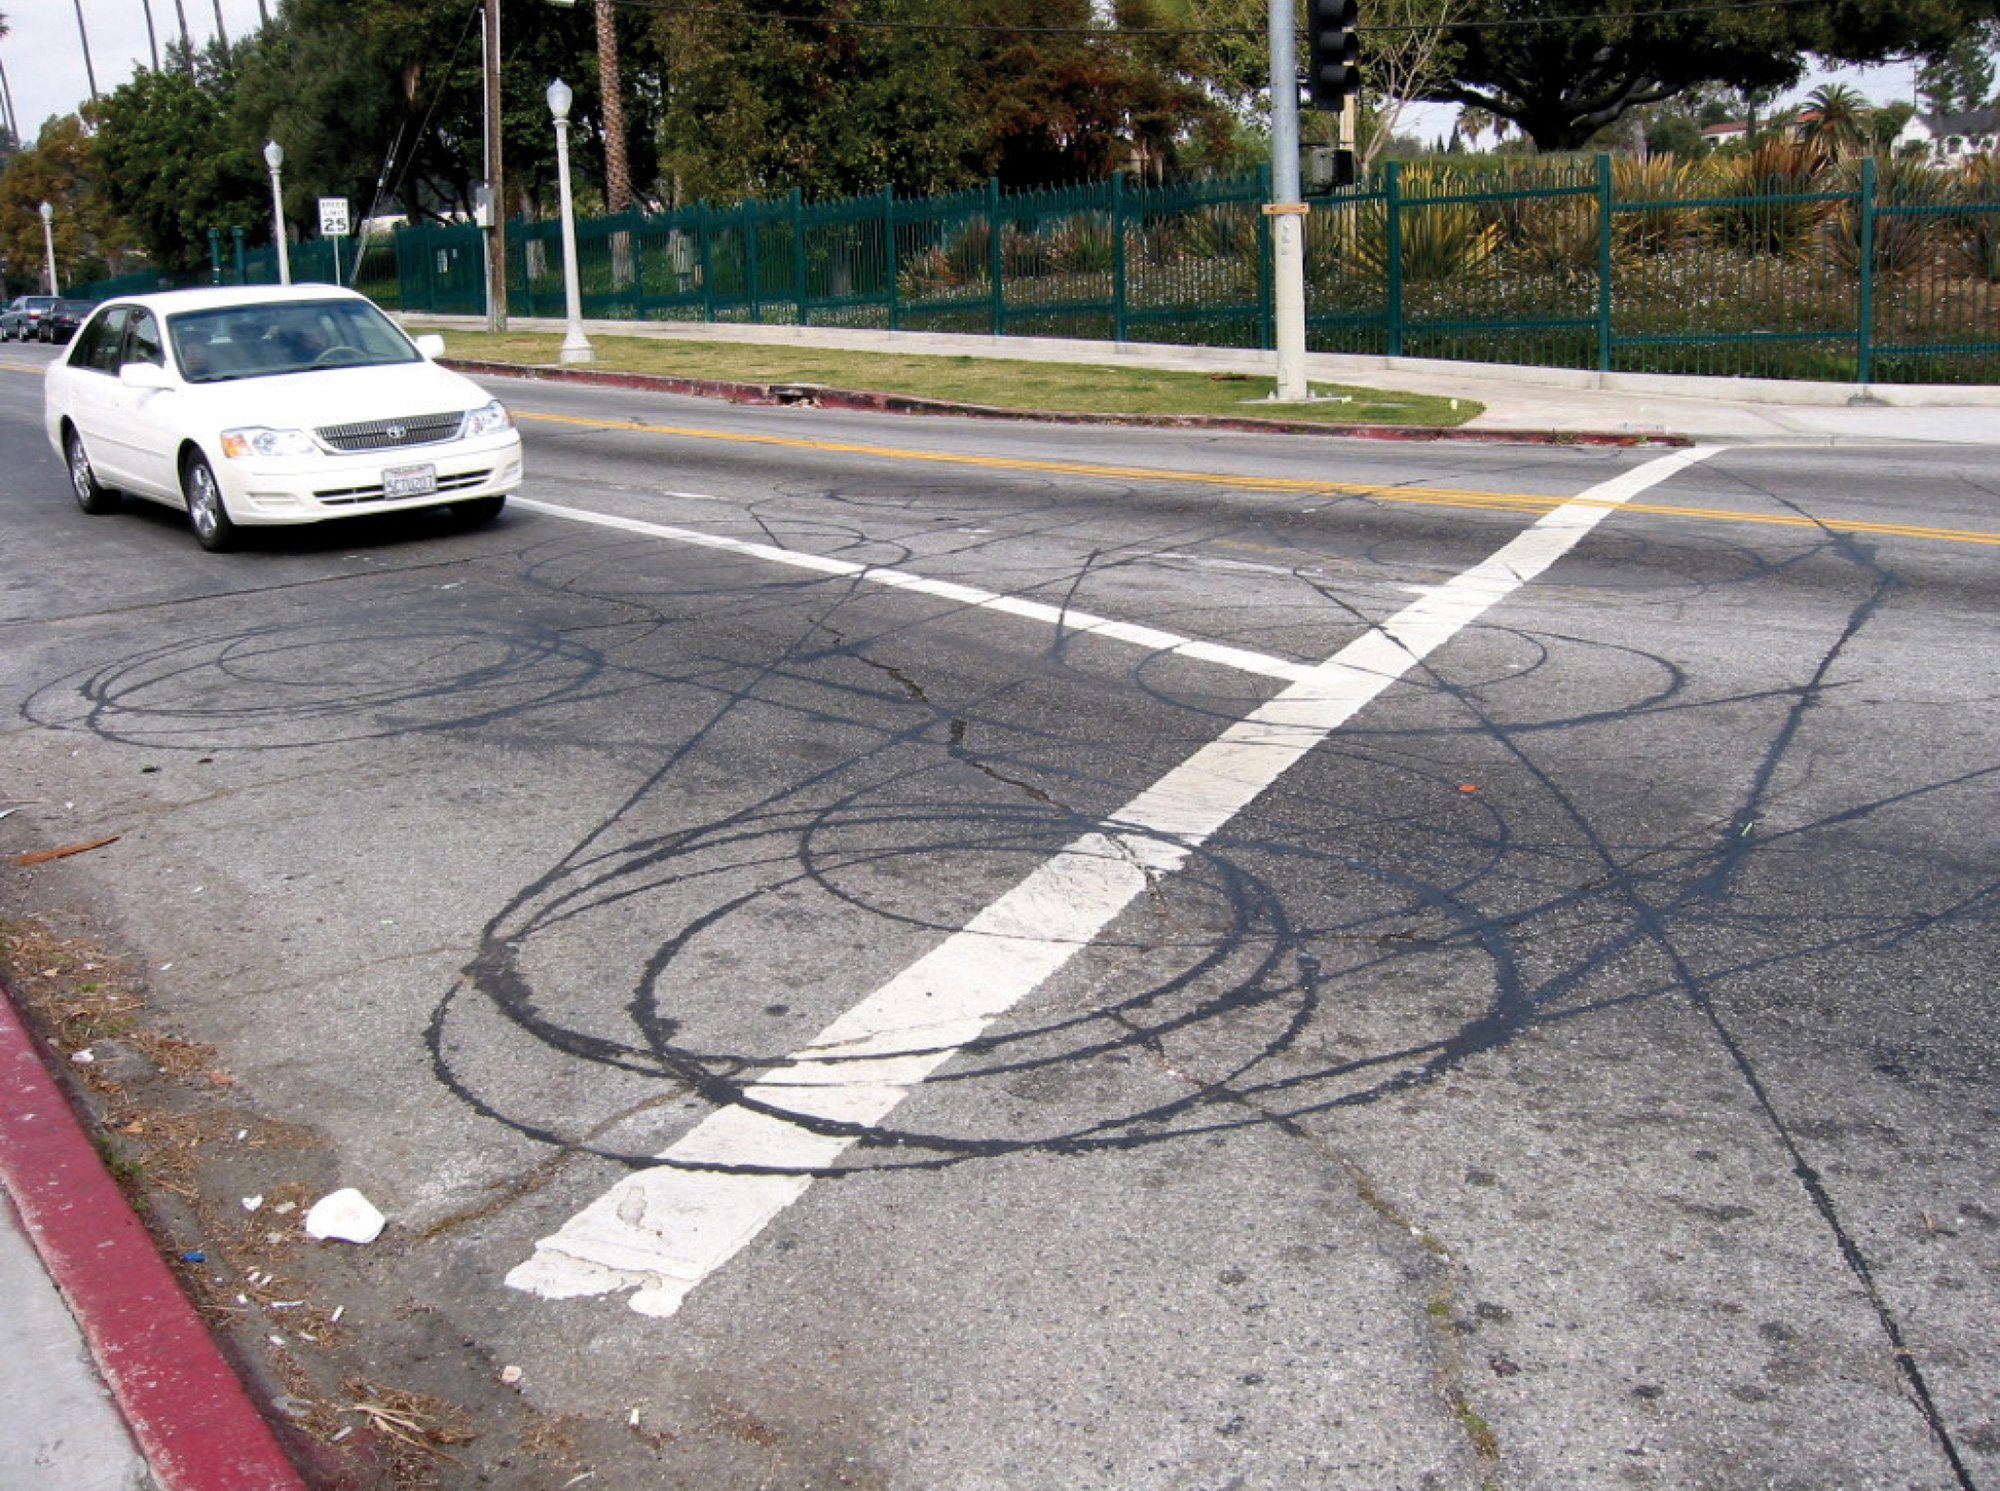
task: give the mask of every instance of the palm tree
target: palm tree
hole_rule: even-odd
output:
[[[629,206],[633,196],[627,157],[620,74],[612,0],[596,0],[595,21],[599,58],[602,120],[606,158],[606,207],[613,213],[621,212]]]
[[[1867,119],[1872,110],[1865,97],[1852,87],[1837,82],[1820,85],[1807,97],[1798,126],[1800,138],[1823,147],[1830,157],[1845,155],[1867,138]]]
[[[183,64],[187,75],[191,81],[195,75],[194,53],[185,9],[184,0],[174,0],[183,44]]]
[[[91,98],[94,102],[99,96],[95,79],[83,9],[82,0],[75,0],[75,7],[81,40],[87,79]]]

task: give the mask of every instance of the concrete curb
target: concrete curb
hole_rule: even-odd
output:
[[[474,376],[509,376],[646,390],[763,406],[806,406],[913,415],[947,416],[1000,421],[1043,422],[1106,426],[1208,429],[1260,434],[1325,436],[1418,442],[1464,442],[1629,447],[1686,447],[1694,441],[1676,433],[1573,431],[1347,424],[1242,416],[1112,414],[1019,409],[933,400],[911,395],[840,389],[806,383],[757,384],[542,364],[514,364],[445,357],[440,364]]]
[[[160,1491],[304,1491],[306,1485],[109,1173],[17,1010],[11,990],[0,980],[0,1084],[11,1096],[0,1108],[0,1176],[44,1265],[66,1299]]]

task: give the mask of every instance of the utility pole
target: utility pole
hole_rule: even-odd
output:
[[[1273,397],[1280,401],[1303,401],[1310,396],[1305,370],[1304,219],[1308,209],[1300,191],[1298,101],[1299,97],[1293,0],[1269,0],[1270,93],[1272,109],[1272,201],[1262,209],[1272,223],[1274,331],[1277,379]]]
[[[152,6],[152,0],[142,0],[148,34],[152,70],[158,72],[160,67],[160,60]]]
[[[226,55],[228,47],[228,41],[225,29],[221,0],[213,0],[216,25],[216,35],[223,51]]]
[[[485,232],[487,284],[487,330],[494,333],[507,330],[506,259],[502,175],[499,0],[484,0],[483,49],[486,201],[488,219]]]

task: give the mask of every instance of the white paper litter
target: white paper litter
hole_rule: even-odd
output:
[[[304,1229],[313,1238],[342,1240],[362,1245],[374,1241],[385,1225],[386,1217],[356,1189],[346,1188],[323,1197],[309,1209],[304,1219]]]

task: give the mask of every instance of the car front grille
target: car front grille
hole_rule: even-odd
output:
[[[401,499],[388,497],[381,483],[369,485],[317,490],[313,495],[321,503],[330,506],[353,506]],[[490,469],[439,476],[435,493],[424,493],[422,500],[442,501],[441,495],[477,488],[487,483],[494,475]]]
[[[327,445],[342,452],[364,452],[438,443],[455,438],[461,426],[462,414],[451,412],[321,427],[314,433]]]

